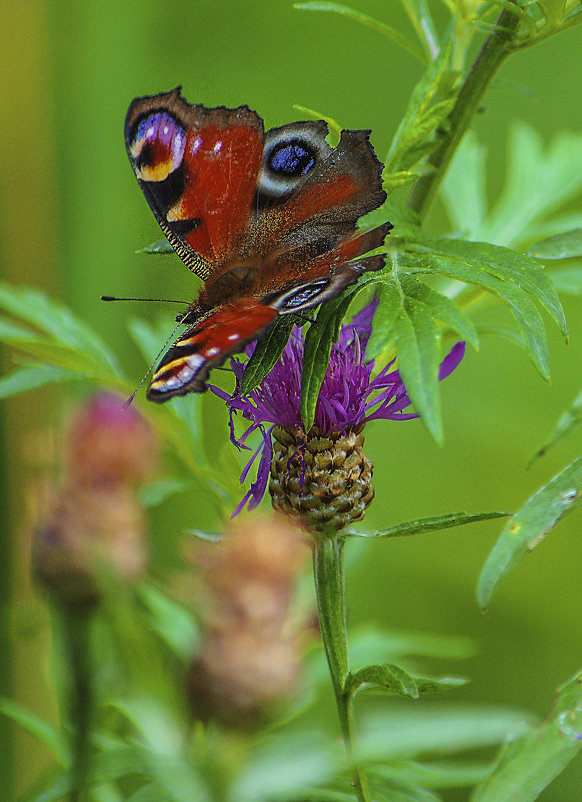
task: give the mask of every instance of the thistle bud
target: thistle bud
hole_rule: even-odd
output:
[[[86,607],[97,603],[102,593],[101,579],[111,573],[121,581],[133,581],[143,575],[147,563],[144,543],[145,523],[136,496],[136,485],[145,478],[152,465],[154,449],[153,437],[145,421],[132,409],[124,409],[121,401],[110,395],[98,396],[80,409],[74,417],[65,441],[65,470],[61,483],[52,493],[43,522],[38,528],[33,557],[36,574],[57,600],[69,606]]]
[[[293,693],[300,675],[301,638],[292,617],[292,605],[295,583],[308,552],[300,532],[285,517],[276,515],[232,528],[222,543],[197,549],[195,560],[204,572],[202,578],[207,604],[204,614],[205,633],[201,649],[191,665],[189,673],[189,692],[195,713],[203,720],[213,719],[231,727],[249,727],[267,717],[272,708]]]

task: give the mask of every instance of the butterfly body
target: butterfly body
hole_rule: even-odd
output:
[[[128,111],[125,129],[126,146],[132,166],[148,203],[176,253],[205,283],[181,321],[190,327],[171,346],[156,369],[147,394],[152,401],[165,401],[175,395],[203,391],[209,370],[262,334],[282,315],[310,309],[335,296],[367,270],[379,269],[384,264],[381,256],[363,256],[381,244],[392,225],[387,223],[363,234],[355,229],[358,218],[380,205],[386,197],[381,184],[381,167],[369,143],[367,131],[344,131],[335,149],[326,142],[327,125],[321,121],[294,123],[264,132],[262,119],[245,105],[234,109],[192,106],[182,99],[179,88],[169,93],[134,99]]]

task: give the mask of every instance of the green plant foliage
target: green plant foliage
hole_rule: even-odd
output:
[[[582,674],[578,673],[558,690],[551,714],[546,721],[503,746],[492,772],[475,790],[471,797],[472,802],[496,802],[508,794],[517,802],[531,802],[538,798],[539,794],[580,751],[582,744],[580,734],[582,730]]]
[[[498,583],[525,555],[536,547],[567,512],[572,511],[579,503],[582,490],[582,458],[578,458],[545,486],[535,493],[507,524],[484,565],[478,582],[477,597],[479,605],[483,608],[487,607],[493,592]]]

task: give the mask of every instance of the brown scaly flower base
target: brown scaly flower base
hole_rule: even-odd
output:
[[[288,514],[298,516],[314,532],[334,530],[338,531],[363,517],[366,508],[375,496],[371,482],[374,467],[363,451],[364,437],[361,426],[346,433],[336,432],[324,437],[314,427],[307,437],[300,431],[274,427],[274,451],[269,488],[274,508]]]

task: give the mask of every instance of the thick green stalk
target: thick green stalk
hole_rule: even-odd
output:
[[[314,553],[314,577],[321,634],[331,675],[341,727],[348,758],[352,760],[355,735],[351,700],[345,689],[349,671],[347,640],[347,629],[343,551],[345,540],[342,536],[335,533],[330,536],[322,534],[315,536]],[[363,766],[354,764],[354,786],[359,802],[370,802],[370,794],[366,775]]]
[[[92,613],[85,609],[77,610],[67,607],[63,612],[63,622],[65,642],[71,680],[71,719],[73,735],[71,777],[72,787],[68,802],[79,802],[86,784],[90,754],[90,729],[92,702],[92,680],[90,658],[90,629]]]
[[[496,29],[487,39],[460,90],[453,108],[448,118],[448,130],[442,134],[441,143],[428,159],[429,172],[419,178],[411,190],[408,200],[408,205],[423,217],[434,198],[454,154],[481,103],[482,98],[493,77],[511,51],[510,46],[520,21],[518,12],[504,9],[497,20]]]

